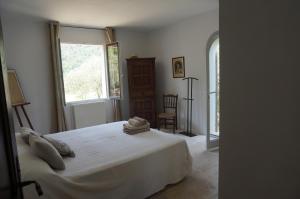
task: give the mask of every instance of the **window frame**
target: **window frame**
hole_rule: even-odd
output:
[[[106,61],[107,75],[108,97],[110,99],[121,99],[122,93],[122,88],[121,77],[121,73],[120,56],[119,43],[117,42],[112,42],[114,43],[106,44],[105,54],[106,52]],[[116,46],[118,50],[118,72],[119,78],[120,90],[120,94],[119,96],[115,96],[111,95],[110,86],[111,83],[110,78],[110,74],[109,76],[110,71],[108,70],[110,70],[108,52],[108,47],[110,47],[111,46]]]

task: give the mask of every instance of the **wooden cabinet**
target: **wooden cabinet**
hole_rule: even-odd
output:
[[[130,117],[137,116],[147,119],[150,123],[152,127],[156,127],[156,113],[155,108],[156,110],[155,95],[155,58],[131,58],[127,60],[128,78],[129,98],[130,112]]]

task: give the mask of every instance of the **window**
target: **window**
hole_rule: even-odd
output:
[[[63,26],[60,29],[59,37],[60,41],[61,56],[64,90],[65,103],[76,102],[88,100],[94,100],[111,97],[120,97],[121,92],[120,87],[119,60],[119,50],[118,43],[114,43],[106,45],[105,31],[101,29],[86,28]]]
[[[105,47],[107,47],[107,57],[108,69],[109,87],[109,93],[110,97],[120,97],[121,92],[120,89],[120,83],[119,64],[119,52],[118,43],[112,43],[114,44],[109,44]]]
[[[65,99],[66,103],[86,100],[90,100],[102,98],[107,98],[106,85],[105,54],[103,45],[80,44],[72,43],[67,43],[61,42],[61,54],[63,77],[64,83]]]

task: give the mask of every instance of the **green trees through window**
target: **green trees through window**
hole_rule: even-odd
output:
[[[67,43],[61,43],[61,55],[63,74],[65,97],[66,103],[70,102],[103,98],[107,97],[106,90],[105,72],[104,49],[102,45],[71,44]]]

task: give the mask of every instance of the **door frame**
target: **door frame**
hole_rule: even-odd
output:
[[[219,146],[219,136],[216,140],[212,141],[210,139],[210,110],[209,101],[210,103],[209,95],[210,81],[209,76],[210,72],[209,59],[209,55],[210,49],[214,41],[219,38],[219,31],[216,31],[210,36],[207,42],[206,51],[206,69],[207,85],[207,89],[206,87],[207,93],[207,132],[206,137],[207,149],[215,148]]]

